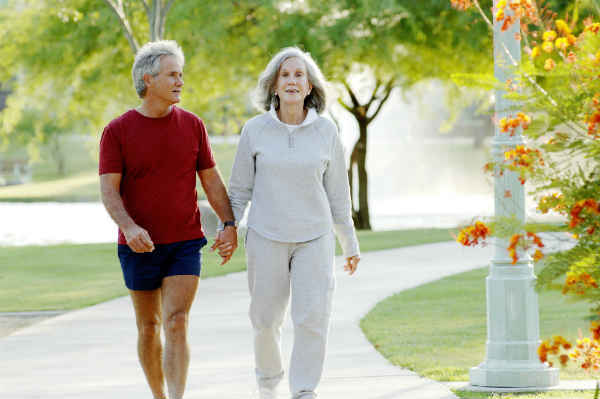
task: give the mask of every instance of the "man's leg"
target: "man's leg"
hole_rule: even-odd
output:
[[[138,331],[138,355],[149,385],[155,399],[165,399],[164,386],[164,379],[162,365],[162,347],[160,339],[161,311],[161,288],[152,291],[130,290],[130,293],[134,306]]]
[[[162,289],[162,296],[164,320],[165,342],[165,352],[163,362],[168,389],[170,399],[182,399],[184,393],[190,357],[187,336],[188,317],[198,284],[198,276],[192,275],[175,275],[163,278]]]

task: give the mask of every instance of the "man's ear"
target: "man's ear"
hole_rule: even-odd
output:
[[[148,75],[147,73],[143,75],[143,79],[146,87],[147,88],[149,87],[153,79],[153,78],[149,73]]]

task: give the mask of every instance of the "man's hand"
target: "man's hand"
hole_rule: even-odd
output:
[[[357,268],[360,258],[358,255],[357,255],[346,258],[346,263],[344,267],[344,271],[348,271],[349,275],[353,275]]]
[[[123,233],[126,239],[128,245],[135,253],[152,252],[154,249],[154,245],[152,241],[148,232],[144,229],[139,226],[134,224],[129,228],[123,229]]]
[[[219,254],[222,258],[222,262],[221,265],[223,265],[229,261],[237,248],[238,244],[237,233],[237,229],[232,226],[227,226],[223,230],[218,232],[216,237],[215,242],[211,247],[211,251],[217,249]]]

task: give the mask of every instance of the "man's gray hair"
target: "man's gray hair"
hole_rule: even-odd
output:
[[[268,111],[272,104],[276,110],[279,108],[279,98],[275,94],[275,87],[281,65],[288,59],[294,57],[298,57],[304,61],[307,71],[307,77],[309,82],[313,87],[309,95],[304,99],[304,108],[314,108],[319,114],[325,110],[327,97],[326,92],[326,81],[321,71],[314,60],[309,53],[303,51],[296,47],[288,47],[283,49],[272,58],[265,69],[261,74],[255,92],[255,104],[259,109]]]
[[[182,49],[174,40],[162,40],[162,41],[148,42],[137,51],[132,68],[132,75],[135,89],[139,97],[142,98],[146,95],[146,85],[143,78],[145,74],[156,76],[160,71],[160,60],[162,56],[175,56],[183,68],[185,60]]]

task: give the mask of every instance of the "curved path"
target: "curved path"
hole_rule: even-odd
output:
[[[70,312],[19,331],[0,339],[0,397],[8,399],[152,399],[136,357],[136,331],[131,302],[127,296],[81,310]],[[491,248],[464,249],[454,242],[448,242],[362,254],[363,259],[355,276],[350,277],[342,271],[342,259],[337,257],[337,287],[327,360],[319,397],[325,399],[443,399],[456,398],[446,386],[392,365],[373,349],[360,330],[359,321],[377,302],[394,293],[453,274],[486,265],[491,257]],[[192,353],[186,399],[236,399],[257,397],[253,373],[252,334],[247,312],[249,302],[245,272],[201,281],[190,322],[190,342]],[[283,343],[286,356],[290,351],[292,331],[289,315],[284,328]],[[284,379],[280,392],[282,398],[289,397],[287,383]]]

